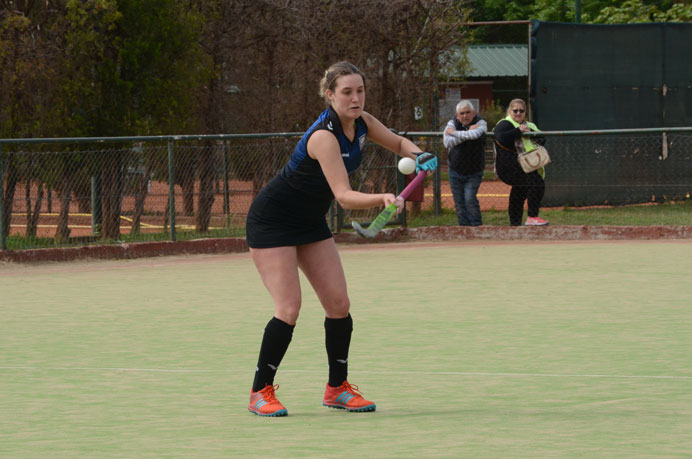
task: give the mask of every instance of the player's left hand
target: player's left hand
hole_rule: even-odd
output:
[[[433,172],[437,169],[438,165],[438,160],[436,156],[428,152],[424,152],[419,154],[416,158],[416,173],[423,170],[429,173]]]
[[[399,215],[404,209],[405,203],[404,199],[399,196],[398,195],[394,201],[394,202],[397,207],[396,211],[396,215]]]

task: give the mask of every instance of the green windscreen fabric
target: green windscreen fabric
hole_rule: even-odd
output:
[[[685,133],[612,134],[604,135],[546,136],[545,145],[551,155],[552,163],[548,164],[545,171],[546,191],[542,204],[546,206],[574,206],[617,205],[689,200],[692,193],[692,131]]]
[[[626,129],[692,126],[692,23],[667,23],[602,25],[557,23],[533,21],[530,48],[530,99],[532,120],[544,131]],[[581,141],[549,138],[547,146],[554,161],[547,169],[545,205],[589,205],[645,202],[686,194],[692,179],[692,166],[688,151],[668,138],[667,155],[661,155],[664,139],[658,136],[592,136]]]

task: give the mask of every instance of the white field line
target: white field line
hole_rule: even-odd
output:
[[[692,376],[674,375],[633,375],[611,374],[579,374],[535,373],[471,372],[432,372],[410,371],[358,371],[350,370],[351,373],[392,375],[451,376],[511,377],[550,378],[604,378],[627,379],[654,379],[677,380],[692,380]],[[172,369],[150,368],[104,367],[50,367],[28,366],[0,366],[0,371],[54,371],[93,372],[113,371],[124,372],[177,373],[224,373],[251,372],[252,368],[242,369],[213,370],[209,369]],[[300,370],[282,369],[281,373],[322,373],[326,370]]]

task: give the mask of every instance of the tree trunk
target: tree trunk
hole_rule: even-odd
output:
[[[29,236],[28,232],[30,224],[31,218],[31,180],[27,177],[25,184],[25,197],[26,219],[26,224],[27,236]]]
[[[214,201],[214,154],[215,150],[213,146],[209,146],[203,149],[198,157],[198,162],[200,182],[200,187],[198,201],[198,210],[196,222],[196,229],[199,233],[208,231],[210,223],[212,206]]]
[[[37,233],[37,227],[40,215],[41,208],[44,194],[44,187],[43,183],[39,182],[37,187],[38,187],[36,202],[35,201],[33,212],[31,211],[30,198],[27,202],[27,222],[26,233],[27,237],[36,237]]]
[[[131,234],[140,234],[141,218],[143,213],[144,205],[147,196],[149,179],[150,180],[153,168],[153,161],[150,159],[147,163],[146,169],[136,192],[135,206],[132,225]]]
[[[170,196],[164,211],[162,226],[163,226],[163,232],[166,233],[169,231],[170,210],[170,209]]]
[[[91,212],[91,182],[90,177],[85,178],[80,176],[74,178],[72,185],[72,189],[74,196],[74,200],[76,201],[78,208],[78,212],[87,214]]]
[[[60,198],[60,209],[58,223],[55,237],[56,243],[62,243],[67,242],[70,232],[68,225],[69,213],[69,209],[71,198],[71,189],[72,173],[69,168],[65,168],[65,175],[63,179],[62,188],[59,192]]]
[[[15,153],[8,153],[6,159],[6,177],[4,194],[4,230],[6,238],[10,233],[10,228],[13,210],[13,202],[14,196],[19,179],[19,172],[15,166],[14,161]],[[4,190],[0,190],[1,193]]]
[[[185,216],[194,216],[194,187],[195,183],[194,172],[194,166],[190,165],[189,169],[180,171],[180,185],[182,190],[183,206],[183,211]]]
[[[102,238],[105,240],[116,240],[120,239],[120,226],[121,208],[122,184],[123,180],[122,173],[122,159],[119,153],[113,153],[105,158],[103,163],[102,180]]]

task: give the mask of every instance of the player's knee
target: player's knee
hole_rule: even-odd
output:
[[[300,300],[295,301],[285,301],[275,306],[276,312],[275,314],[277,318],[293,326],[297,321],[300,312],[301,306]]]
[[[346,317],[350,310],[350,300],[347,295],[340,295],[342,296],[335,297],[326,305],[324,305],[325,310],[329,313],[331,317]]]

